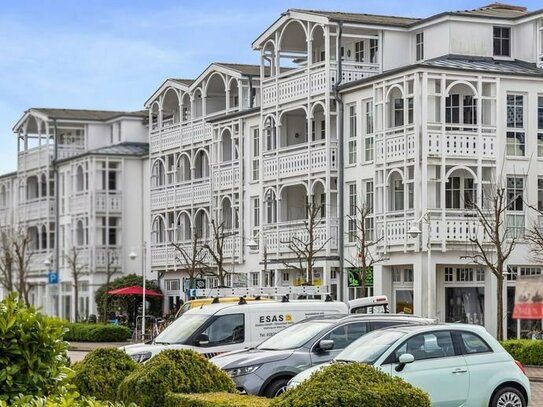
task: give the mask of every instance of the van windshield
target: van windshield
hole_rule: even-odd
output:
[[[333,324],[329,322],[317,321],[308,321],[295,324],[288,327],[279,332],[262,343],[256,348],[260,350],[283,350],[296,349],[302,346],[323,330]]]
[[[176,320],[155,338],[154,344],[184,344],[195,332],[199,328],[209,319],[210,315],[196,314],[184,314]]]

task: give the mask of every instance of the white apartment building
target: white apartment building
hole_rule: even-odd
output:
[[[17,172],[0,177],[0,227],[26,231],[31,237],[31,254],[29,270],[30,301],[50,314],[74,320],[76,306],[82,319],[96,313],[95,292],[106,280],[106,270],[116,271],[112,278],[128,273],[142,274],[149,232],[149,176],[147,114],[143,112],[122,112],[86,110],[33,108],[26,111],[13,128],[18,140]],[[73,275],[67,258],[73,258],[74,247],[77,252],[77,265],[83,268],[79,278],[79,303],[75,305]],[[48,284],[49,272],[58,270],[60,284]],[[135,260],[129,259],[128,254],[133,249],[139,254]]]
[[[177,259],[171,241],[189,243],[194,232],[204,239],[210,239],[210,218],[223,223],[234,232],[225,245],[230,271],[236,273],[228,285],[290,285],[304,281],[329,285],[338,297],[362,295],[358,288],[346,288],[346,271],[358,254],[352,238],[353,225],[348,218],[361,203],[374,208],[365,230],[376,242],[374,256],[382,261],[373,266],[373,286],[367,291],[389,295],[393,310],[431,316],[444,320],[484,324],[491,332],[496,330],[496,281],[489,271],[466,260],[472,248],[468,238],[481,230],[473,216],[473,202],[483,203],[485,189],[498,181],[506,185],[508,196],[515,198],[506,217],[510,230],[521,238],[508,262],[507,298],[502,306],[507,310],[507,335],[518,336],[535,326],[541,328],[541,321],[516,322],[510,319],[516,275],[542,273],[543,265],[536,262],[524,237],[524,230],[540,220],[528,206],[543,207],[543,10],[529,12],[525,8],[495,3],[478,9],[443,13],[422,19],[308,10],[287,10],[251,44],[260,53],[261,67],[212,63],[196,80],[167,80],[145,104],[150,113],[151,207],[152,221],[151,268],[163,274],[164,287],[172,305],[182,293],[183,266]],[[308,203],[315,203],[322,209],[314,240],[318,250],[313,276],[304,276],[287,266],[297,264],[291,241],[307,241]],[[252,237],[259,242],[259,250],[249,250],[247,243]],[[421,236],[413,237],[407,232],[414,225],[422,230]]]

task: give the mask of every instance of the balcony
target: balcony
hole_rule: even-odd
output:
[[[221,164],[215,166],[214,170],[213,183],[213,187],[214,191],[219,191],[233,188],[239,186],[240,180],[240,167],[239,162],[237,159],[235,163],[229,162]]]
[[[150,145],[151,151],[160,151],[178,148],[181,146],[193,143],[197,143],[209,140],[212,138],[212,127],[201,119],[200,119],[193,121],[166,125],[160,129],[158,128],[152,128],[150,135]]]
[[[464,158],[475,159],[480,157],[484,159],[496,159],[497,153],[497,143],[495,127],[486,126],[486,127],[481,126],[480,133],[478,127],[462,126],[462,129],[456,130],[446,130],[442,132],[440,123],[429,125],[428,136],[428,157],[439,157],[443,156],[453,158]]]
[[[286,253],[291,252],[289,244],[294,238],[297,241],[307,241],[309,237],[308,232],[304,224],[304,220],[283,222],[271,225],[265,225],[264,236],[266,243],[266,248],[268,252]],[[332,219],[330,225],[330,230],[328,233],[328,227],[324,222],[315,228],[315,239],[314,246],[318,248],[325,244],[332,250],[337,250],[338,246],[338,219]],[[326,251],[326,248],[323,248],[323,255]]]
[[[53,159],[55,146],[52,144],[32,148],[18,153],[18,171],[28,171],[42,167],[49,166]],[[81,154],[85,151],[83,147],[76,145],[59,145],[57,151],[59,160]]]
[[[276,77],[269,78],[263,81],[262,90],[262,105],[264,108],[274,106],[276,103],[281,104],[306,98],[309,96],[317,96],[332,90],[332,86],[336,82],[337,74],[337,62],[330,63],[330,84],[326,84],[326,66],[325,62],[321,62],[313,64],[308,68],[304,67],[285,71]],[[379,73],[381,67],[377,64],[349,62],[342,62],[342,79],[343,83],[365,78]]]
[[[415,158],[415,141],[414,126],[409,126],[404,128],[391,129],[387,131],[380,137],[376,137],[375,143],[376,155],[376,162],[381,163],[407,160]]]
[[[45,266],[45,262],[49,255],[48,251],[42,250],[38,250],[40,251],[34,250],[30,257],[28,270],[30,274],[42,274],[45,276],[48,271]]]
[[[414,220],[414,212],[410,210],[408,211],[401,211],[387,212],[386,216],[379,214],[375,214],[375,225],[378,237],[382,238],[378,245],[387,246],[391,246],[404,245],[413,240],[407,233]]]
[[[99,246],[95,248],[95,254],[94,258],[96,267],[107,268],[109,262],[111,267],[121,267],[122,261],[122,249],[117,247]]]
[[[337,170],[337,142],[334,141],[329,149],[321,142],[313,142],[309,149],[307,143],[300,146],[289,147],[265,154],[263,158],[263,174],[264,180],[272,180],[278,178],[307,175],[309,173],[314,173],[328,170]]]
[[[103,192],[96,192],[95,199],[95,208],[96,212],[121,212],[123,207],[122,204],[122,196],[120,192],[109,193]]]
[[[210,178],[203,178],[195,180],[181,183],[172,186],[155,188],[151,190],[151,210],[159,210],[179,206],[195,204],[204,204],[210,202],[211,197]]]
[[[55,212],[55,207],[53,198],[50,199],[46,197],[30,201],[20,204],[18,213],[21,220],[26,221],[36,220],[41,219],[45,219],[54,216]]]
[[[3,226],[12,225],[14,221],[13,216],[13,212],[11,208],[3,208],[1,209],[0,210],[0,226]]]

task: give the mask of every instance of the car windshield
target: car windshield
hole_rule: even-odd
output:
[[[356,362],[372,364],[394,343],[400,338],[406,334],[404,333],[391,330],[377,330],[379,331],[374,331],[356,340],[343,350],[335,359],[337,361]]]
[[[320,332],[324,329],[332,325],[330,322],[316,321],[308,321],[295,324],[288,327],[279,332],[262,343],[256,349],[265,350],[281,350],[296,349],[302,346]]]
[[[209,315],[195,314],[184,314],[176,320],[157,336],[154,343],[159,344],[182,344],[186,342],[204,322],[208,320],[210,316]]]

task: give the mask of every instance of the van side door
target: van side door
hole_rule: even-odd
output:
[[[237,314],[216,315],[210,318],[209,322],[202,326],[192,337],[192,345],[196,348],[195,350],[202,353],[209,358],[216,356],[223,353],[244,348],[244,344],[246,340],[247,333],[245,328],[246,318],[244,313],[235,313]]]

